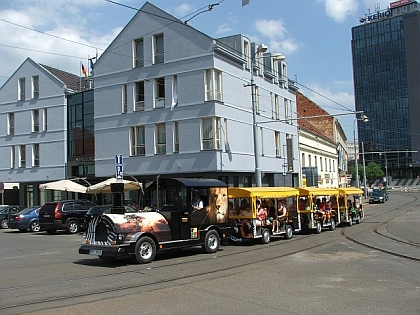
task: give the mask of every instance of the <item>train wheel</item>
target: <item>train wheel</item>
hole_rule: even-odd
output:
[[[332,232],[336,227],[336,223],[334,218],[331,218],[330,221],[330,226],[329,228]]]
[[[148,237],[149,236],[144,236],[139,239],[136,244],[135,249],[135,258],[136,262],[141,263],[150,263],[155,258],[156,254],[156,245],[152,238]]]
[[[214,253],[218,251],[220,246],[220,238],[218,233],[214,230],[209,230],[206,234],[204,248],[207,253]]]
[[[285,231],[284,238],[287,239],[291,239],[293,235],[293,230],[292,226],[291,226],[287,224],[285,227]]]
[[[316,221],[316,234],[320,234],[322,231],[322,225],[321,221]]]
[[[262,236],[261,241],[262,244],[267,244],[269,243],[271,239],[271,235],[269,229],[264,228],[262,232]]]

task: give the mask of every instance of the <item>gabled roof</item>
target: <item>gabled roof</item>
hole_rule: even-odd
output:
[[[73,89],[71,90],[77,91],[80,80],[79,76],[73,74],[68,72],[51,67],[46,65],[40,64],[43,68],[49,72],[61,81],[66,85],[68,89]]]

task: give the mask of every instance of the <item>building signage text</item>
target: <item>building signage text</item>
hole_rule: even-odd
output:
[[[360,23],[371,22],[377,20],[383,19],[384,18],[388,18],[392,16],[392,11],[390,10],[385,10],[387,11],[377,12],[373,14],[369,15],[366,16],[366,17],[359,19]]]

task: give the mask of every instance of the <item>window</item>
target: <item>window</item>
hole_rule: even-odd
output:
[[[143,39],[138,39],[134,41],[134,68],[144,67],[144,44]]]
[[[312,159],[311,154],[308,154],[308,166],[311,167],[312,165]]]
[[[157,78],[159,79],[155,79],[155,108],[164,108],[165,106],[165,79],[163,78]]]
[[[37,109],[33,110],[32,111],[32,132],[39,132],[39,110]]]
[[[134,126],[136,127],[131,127],[130,134],[130,145],[131,149],[130,156],[145,156],[145,127],[143,126]]]
[[[38,99],[39,97],[39,76],[32,76],[32,98],[34,99]]]
[[[202,119],[202,150],[216,150],[220,149],[220,118],[216,117],[212,118],[208,118]]]
[[[40,159],[39,148],[39,144],[33,144],[32,147],[32,166],[35,167],[39,167],[40,165]]]
[[[246,69],[250,69],[250,49],[249,42],[245,40],[243,42],[243,55],[245,62],[246,60],[245,67]]]
[[[8,113],[7,120],[7,135],[14,135],[15,124],[14,121],[14,113]]]
[[[162,124],[156,124],[155,127],[155,153],[158,154],[166,154],[166,136],[165,123],[160,123]]]
[[[332,170],[331,163],[332,165],[331,160],[332,159],[329,159],[329,172],[333,171]]]
[[[327,165],[327,158],[324,159],[325,163],[325,172],[329,171],[328,170]]]
[[[305,167],[305,153],[302,153],[301,161],[302,167]]]
[[[128,107],[127,99],[128,97],[128,93],[127,86],[128,85],[124,84],[122,86],[122,113],[127,113]]]
[[[228,138],[228,119],[224,119],[224,142],[225,150],[226,152],[230,152],[230,148]]]
[[[11,146],[11,164],[10,166],[12,169],[15,168],[16,164],[16,157],[15,146]]]
[[[18,81],[18,100],[20,101],[24,101],[25,99],[25,78],[20,78]]]
[[[275,132],[275,156],[280,158],[281,154],[280,147],[281,149],[280,142],[280,132],[276,131]]]
[[[178,95],[177,80],[177,76],[173,76],[172,79],[172,97],[171,108],[172,110],[174,106],[178,105]]]
[[[274,94],[273,107],[273,113],[272,118],[278,120],[280,119],[279,114],[279,96],[276,94]]]
[[[136,82],[135,87],[135,102],[134,111],[143,111],[145,107],[145,102],[144,85],[144,81],[140,81],[142,82]]]
[[[164,39],[163,34],[159,34],[154,36],[154,62],[155,64],[159,64],[164,63]]]
[[[320,157],[320,170],[323,171],[323,168],[322,157]]]
[[[20,145],[19,148],[19,167],[21,168],[25,168],[26,166],[26,146],[24,145]]]
[[[205,86],[206,94],[206,101],[216,100],[218,101],[222,101],[222,74],[220,71],[213,69],[209,70],[206,70]]]
[[[48,126],[48,118],[47,109],[46,107],[43,111],[43,130],[44,132],[48,130],[47,128]]]
[[[289,134],[287,135],[286,136],[286,140],[287,156],[287,160],[288,172],[293,172],[294,169],[293,164],[293,136]]]
[[[261,127],[259,128],[260,138],[260,145],[261,155],[263,156],[265,155],[264,148],[264,137],[263,128]]]
[[[179,151],[179,135],[178,122],[174,122],[173,125],[173,132],[174,146],[173,151],[174,153],[178,153]]]
[[[285,97],[284,102],[284,111],[285,119],[288,120],[291,118],[290,114],[289,99],[288,101]]]

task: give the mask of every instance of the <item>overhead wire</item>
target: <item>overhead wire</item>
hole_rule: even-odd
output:
[[[0,20],[6,23],[45,35],[49,36],[72,43],[84,46],[91,48],[95,48],[97,50],[104,51],[106,50],[88,44],[79,42],[72,40],[67,39],[56,35],[51,34],[28,27],[0,18]],[[192,17],[185,21],[189,21],[193,18],[199,14],[207,12],[212,10],[214,6],[219,5],[226,0],[222,0],[217,3],[212,4],[203,7],[181,18],[182,19],[188,17],[192,15]],[[354,112],[354,111],[324,95],[310,88],[299,82],[294,81],[297,85],[301,86],[315,94],[320,96],[333,103],[350,112]],[[81,59],[85,59],[81,57],[62,54],[42,51],[2,44],[0,46],[19,49],[60,56]],[[171,23],[177,23],[187,25],[187,23],[183,22],[179,19],[172,19],[146,11],[141,11],[146,14],[147,14],[164,19],[166,19],[171,22],[161,28],[168,27]],[[111,0],[103,0],[109,3],[121,6],[132,10],[139,11],[139,9]],[[108,52],[132,59],[132,57],[124,54],[117,53],[109,49]],[[115,49],[131,42],[131,41],[112,48]],[[219,44],[224,46],[225,45],[216,39],[215,39]],[[238,53],[242,53],[235,49],[234,49],[232,50]],[[272,110],[267,108],[266,108],[267,113]],[[158,30],[153,30],[155,31],[148,33],[151,34]],[[110,68],[117,69],[112,67]],[[287,79],[290,79],[285,76]]]

